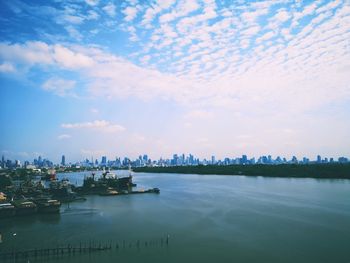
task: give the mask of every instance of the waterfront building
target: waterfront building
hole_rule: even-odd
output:
[[[61,161],[61,165],[64,166],[66,165],[65,155],[62,155]]]

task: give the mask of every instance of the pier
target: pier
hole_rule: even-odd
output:
[[[158,247],[168,247],[170,242],[170,234],[164,237],[145,240],[140,239],[131,241],[124,240],[120,241],[98,241],[80,242],[77,244],[67,244],[59,246],[46,248],[21,250],[14,249],[10,251],[0,251],[0,262],[27,262],[31,260],[48,260],[51,258],[57,258],[67,256],[75,256],[100,252],[104,252],[111,251],[117,252],[121,250],[130,249],[148,249]]]

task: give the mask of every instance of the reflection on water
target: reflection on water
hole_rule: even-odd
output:
[[[0,221],[0,231],[4,242],[0,246],[0,250],[16,248],[49,247],[60,244],[96,241],[130,241],[156,239],[167,235],[171,235],[169,247],[149,247],[138,250],[134,248],[121,249],[112,252],[52,259],[45,262],[114,262],[118,261],[133,262],[349,262],[348,241],[350,237],[350,180],[291,179],[233,176],[162,174],[134,174],[134,180],[140,188],[160,187],[161,194],[128,195],[113,197],[88,196],[86,201],[62,205],[60,215],[39,215]],[[59,175],[70,179],[74,183],[83,181],[84,173]]]

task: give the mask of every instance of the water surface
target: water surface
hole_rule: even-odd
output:
[[[0,225],[3,241],[0,245],[0,250],[55,246],[61,244],[109,240],[134,244],[138,240],[144,241],[159,240],[170,234],[169,246],[154,245],[138,249],[134,246],[88,255],[79,255],[48,260],[43,262],[135,262],[341,262],[350,263],[350,180],[289,179],[236,176],[166,174],[156,174],[136,173],[133,180],[141,188],[159,187],[161,191],[160,195],[154,194],[133,195],[112,197],[88,196],[86,202],[78,202],[62,206],[60,215],[38,215],[20,218],[1,220]],[[59,175],[70,179],[72,183],[81,184],[84,173]],[[127,171],[118,171],[119,175]]]

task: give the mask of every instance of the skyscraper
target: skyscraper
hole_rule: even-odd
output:
[[[247,164],[248,159],[247,155],[242,155],[241,162],[243,164]]]
[[[319,155],[317,155],[317,163],[321,163],[322,161],[321,156]]]
[[[65,155],[62,155],[61,164],[63,166],[67,165],[66,164],[65,159]]]

